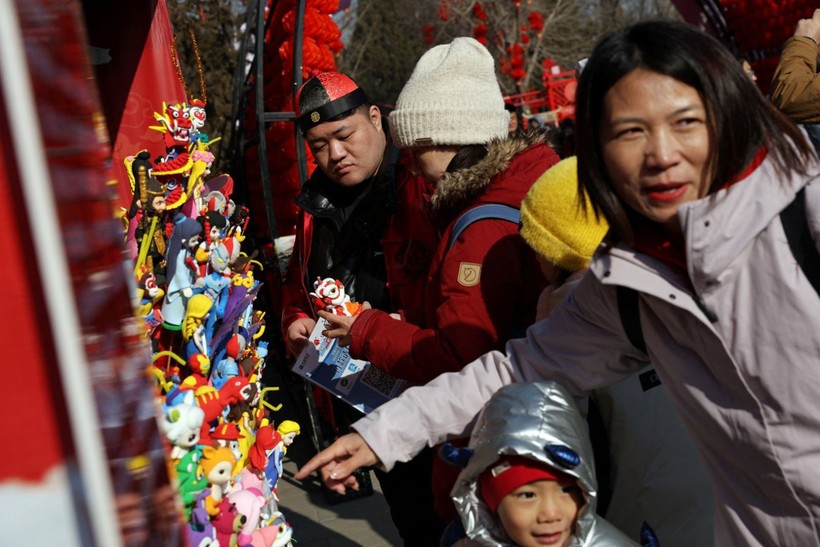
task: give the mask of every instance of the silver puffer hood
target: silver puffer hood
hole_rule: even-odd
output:
[[[576,477],[586,502],[580,511],[574,536],[570,545],[574,547],[593,545],[597,547],[637,545],[604,520],[595,515],[597,482],[595,477],[593,454],[587,427],[574,401],[560,385],[554,382],[512,384],[499,390],[486,405],[478,417],[468,446],[475,451],[458,478],[452,494],[468,537],[484,545],[512,545],[499,523],[479,497],[478,482],[479,475],[502,455],[515,455],[533,458],[569,475]],[[567,447],[579,457],[577,465],[572,466],[555,453],[563,451],[561,447]]]

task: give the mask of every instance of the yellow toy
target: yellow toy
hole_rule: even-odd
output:
[[[212,517],[217,516],[221,511],[219,506],[227,487],[231,482],[234,474],[233,470],[236,463],[236,460],[230,448],[226,447],[222,447],[216,448],[207,446],[203,448],[203,455],[199,465],[202,469],[211,486],[211,493],[205,498],[205,508],[208,514]]]
[[[297,422],[289,420],[283,420],[276,429],[281,437],[283,456],[287,451],[287,447],[293,443],[295,437],[301,433],[300,425]]]

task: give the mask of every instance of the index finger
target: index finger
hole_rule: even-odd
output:
[[[338,459],[347,455],[345,452],[333,450],[335,445],[331,445],[331,446],[321,451],[300,468],[294,477],[297,480],[303,480],[314,471]]]
[[[339,325],[339,319],[341,316],[323,310],[319,310],[318,314],[321,318],[329,323],[333,326]]]

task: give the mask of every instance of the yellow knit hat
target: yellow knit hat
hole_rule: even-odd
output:
[[[585,268],[608,230],[608,225],[604,219],[597,220],[588,202],[586,216],[579,204],[577,173],[577,160],[574,156],[565,159],[553,166],[538,178],[526,195],[521,206],[521,235],[530,246],[539,254],[555,265],[572,272]]]

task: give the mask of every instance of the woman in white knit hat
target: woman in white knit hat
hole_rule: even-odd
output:
[[[432,211],[442,229],[442,238],[432,263],[426,292],[424,324],[416,325],[394,319],[382,311],[367,310],[354,319],[323,315],[330,323],[328,336],[343,338],[342,343],[350,343],[351,356],[370,360],[375,366],[415,384],[424,384],[444,372],[460,370],[466,363],[488,351],[502,349],[507,340],[522,332],[534,319],[536,302],[545,282],[532,251],[518,235],[517,209],[534,180],[559,159],[541,134],[508,137],[509,118],[496,77],[493,58],[483,45],[471,38],[456,38],[452,43],[432,48],[422,56],[400,95],[389,121],[395,144],[412,150],[417,170],[437,186],[431,199]],[[454,226],[464,212],[488,204],[501,204],[514,216],[509,219],[497,218],[495,212],[454,234]],[[456,517],[447,493],[459,470],[446,470],[453,476],[434,481],[434,489],[441,490],[439,511],[445,518]]]

